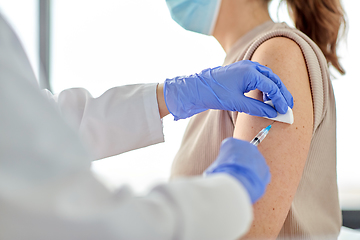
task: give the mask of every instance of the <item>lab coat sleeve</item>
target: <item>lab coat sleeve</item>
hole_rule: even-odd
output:
[[[59,112],[41,93],[29,72],[31,68],[18,40],[0,15],[0,116],[0,239],[15,240],[49,240],[101,239],[108,240],[123,239],[130,240],[205,239],[210,240],[233,239],[246,232],[252,219],[250,199],[243,187],[229,176],[219,175],[206,178],[197,178],[180,180],[172,183],[158,186],[144,197],[136,197],[126,186],[115,192],[109,191],[97,181],[90,170],[90,155],[75,131],[62,119]]]
[[[66,89],[59,94],[54,96],[49,92],[47,92],[48,97],[53,100],[60,110],[62,114],[68,121],[79,133],[84,142],[89,146],[96,159],[99,159],[119,154],[124,152],[158,143],[163,142],[164,138],[162,128],[162,123],[159,113],[156,95],[156,90],[157,84],[138,84],[111,88],[99,97],[95,98],[85,89],[80,88]]]
[[[124,187],[115,193],[110,193],[87,171],[74,172],[63,178],[48,178],[40,185],[36,184],[36,176],[22,180],[27,181],[26,186],[20,187],[12,183],[19,180],[19,175],[8,176],[8,180],[1,177],[1,180],[7,180],[8,188],[16,186],[17,193],[3,191],[0,203],[0,238],[10,240],[49,240],[75,240],[82,239],[91,240],[96,239],[113,240],[117,239],[136,240],[195,240],[199,239],[214,240],[234,240],[244,235],[249,229],[252,219],[252,207],[248,196],[244,188],[229,176],[224,175],[212,176],[208,178],[195,178],[178,181],[157,187],[147,195],[143,197],[135,197],[129,188]]]

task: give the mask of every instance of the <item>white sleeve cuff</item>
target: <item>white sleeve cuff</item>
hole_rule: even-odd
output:
[[[164,142],[163,127],[163,123],[161,118],[160,117],[159,109],[158,105],[156,92],[158,84],[146,84],[145,86],[144,84],[143,95],[143,99],[145,110],[145,114],[148,126],[149,132],[149,145]]]

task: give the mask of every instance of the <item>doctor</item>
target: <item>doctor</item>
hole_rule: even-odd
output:
[[[274,100],[277,111],[283,112],[292,104],[292,97],[278,78],[269,69],[252,62],[244,62],[226,67],[205,70],[199,74],[166,80],[164,84],[136,85],[112,88],[98,98],[93,98],[85,89],[68,89],[57,96],[47,95],[55,101],[48,101],[40,91],[29,63],[16,35],[0,15],[0,201],[0,239],[50,239],[54,240],[73,239],[124,239],[128,240],[153,239],[234,239],[246,233],[252,221],[252,204],[261,197],[270,179],[269,170],[262,156],[255,147],[246,142],[230,138],[223,142],[218,160],[206,171],[205,176],[180,180],[157,186],[146,197],[136,197],[127,186],[111,193],[95,179],[90,170],[91,161],[163,141],[161,118],[169,112],[178,120],[211,108],[246,112],[260,116],[274,116],[277,112],[262,103],[244,97],[243,93],[256,88],[261,90]]]

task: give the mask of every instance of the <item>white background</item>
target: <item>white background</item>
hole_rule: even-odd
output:
[[[95,97],[114,86],[136,83],[162,82],[167,78],[194,73],[206,68],[221,65],[225,55],[221,47],[214,38],[186,31],[173,22],[168,12],[165,1],[133,0],[129,1],[107,0],[54,0],[52,11],[52,61],[51,76],[53,88],[57,92],[70,87],[86,87]],[[349,20],[349,32],[347,44],[342,43],[339,51],[342,58],[342,62],[347,72],[346,76],[338,76],[333,82],[337,102],[338,120],[338,180],[342,209],[360,209],[360,159],[357,149],[359,142],[360,130],[356,129],[359,122],[357,91],[360,86],[358,71],[360,62],[357,57],[360,53],[358,26],[360,22],[358,11],[360,4],[353,0],[343,1]],[[137,192],[142,193],[156,183],[166,181],[169,175],[172,160],[180,144],[187,120],[175,122],[169,116],[164,118],[164,131],[166,143],[160,144],[114,157],[98,161],[93,164],[93,169],[110,189],[125,183],[130,184]],[[37,0],[0,0],[0,8],[14,26],[24,44],[36,72],[38,68],[37,51]],[[277,17],[277,0],[271,6],[271,14],[274,20],[286,21],[291,25],[288,19],[285,7],[281,8]]]

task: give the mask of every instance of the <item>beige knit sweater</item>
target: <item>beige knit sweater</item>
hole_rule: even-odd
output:
[[[269,21],[252,30],[236,42],[225,58],[224,66],[243,59],[250,59],[257,48],[268,39],[279,36],[286,37],[296,42],[301,48],[305,58],[309,75],[314,109],[314,126],[311,144],[306,163],[301,180],[287,217],[278,238],[283,239],[337,239],[342,223],[338,197],[336,169],[336,117],[334,96],[326,60],[321,51],[314,42],[301,32],[288,26],[284,23],[275,23]],[[214,110],[210,110],[194,116],[190,121],[186,131],[180,148],[173,163],[171,177],[200,175],[217,157],[222,140],[233,135],[237,114],[232,112]]]

